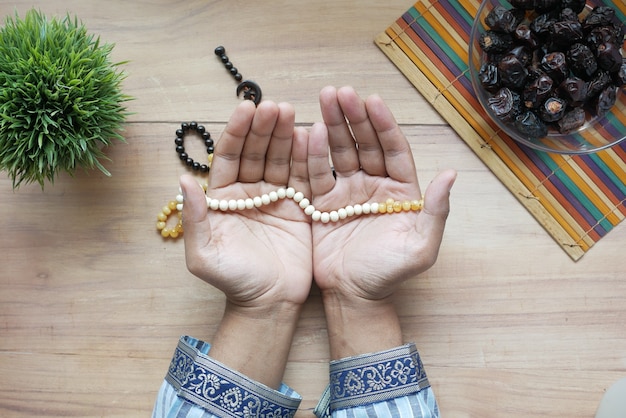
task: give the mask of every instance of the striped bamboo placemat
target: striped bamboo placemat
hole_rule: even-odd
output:
[[[498,130],[475,98],[468,69],[468,46],[472,22],[480,4],[480,0],[420,0],[383,32],[376,36],[375,43],[411,82],[481,159],[528,210],[572,259],[578,260],[597,242],[626,217],[626,142],[598,153],[579,156],[569,156],[536,151],[517,143]],[[626,129],[626,108],[623,104],[625,119],[613,121],[613,128],[623,133]],[[620,12],[626,14],[626,4]]]

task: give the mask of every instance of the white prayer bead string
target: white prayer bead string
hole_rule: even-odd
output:
[[[373,214],[389,214],[414,211],[421,211],[423,207],[423,198],[418,200],[396,200],[389,198],[382,202],[376,202],[350,205],[335,210],[322,212],[315,208],[308,198],[306,198],[302,192],[298,192],[292,187],[278,189],[262,195],[244,199],[216,199],[206,196],[207,208],[210,210],[226,212],[247,210],[269,205],[280,200],[287,198],[294,200],[300,207],[306,215],[311,216],[312,220],[324,223],[335,222],[354,216]],[[180,193],[176,197],[177,209],[182,212],[184,196]]]

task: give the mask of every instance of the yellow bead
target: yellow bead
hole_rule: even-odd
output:
[[[402,203],[402,210],[406,211],[410,211],[411,209],[411,202],[408,200],[404,200]]]
[[[163,228],[161,231],[162,238],[163,237],[168,237],[170,233],[170,230],[167,228]]]
[[[393,204],[388,204],[386,207],[386,212],[392,214],[390,213],[394,213],[394,204],[392,203]]]
[[[415,211],[421,210],[422,208],[422,201],[420,200],[412,200],[411,203],[411,209]]]
[[[166,215],[162,212],[157,215],[157,219],[160,221],[164,221],[163,222],[167,220],[167,215]]]
[[[162,209],[162,213],[166,215],[167,216],[169,216],[170,215],[172,211],[168,206],[164,206]]]
[[[398,201],[394,201],[392,205],[393,211],[397,213],[402,211],[402,202]]]
[[[213,160],[213,155],[215,154],[209,154],[208,157],[208,165],[210,166]]]
[[[170,231],[170,237],[173,238],[177,238],[179,234],[178,230],[175,228]]]
[[[378,206],[378,213],[383,214],[385,214],[387,211],[387,206],[386,202],[380,202]]]
[[[388,205],[393,205],[394,201],[394,199],[390,198],[388,198],[385,202],[385,203],[388,207]]]
[[[162,221],[158,221],[156,226],[159,231],[165,228],[166,227],[166,223]]]
[[[178,203],[174,200],[173,200],[168,203],[169,210],[170,209],[172,211],[176,210],[177,204]]]

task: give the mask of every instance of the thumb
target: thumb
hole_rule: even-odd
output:
[[[187,247],[197,247],[201,246],[202,241],[201,237],[204,237],[205,243],[209,237],[210,229],[205,221],[207,218],[207,209],[206,196],[202,187],[194,177],[190,175],[183,175],[180,179],[180,185],[183,197],[183,205],[182,218],[185,242]]]
[[[457,173],[453,170],[447,170],[438,174],[427,187],[424,196],[424,203],[422,211],[418,217],[416,225],[417,232],[424,237],[427,246],[430,251],[433,264],[436,259],[444,232],[446,220],[450,210],[450,204],[449,199],[451,189],[456,179]]]

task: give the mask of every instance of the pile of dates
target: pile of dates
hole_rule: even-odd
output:
[[[485,18],[486,32],[481,35],[479,42],[485,57],[479,72],[480,83],[489,93],[488,106],[496,116],[506,123],[514,126],[521,135],[531,138],[540,138],[555,130],[564,134],[572,132],[583,126],[588,115],[604,116],[615,103],[618,90],[626,85],[626,62],[622,54],[626,27],[617,17],[614,8],[604,6],[593,8],[582,18],[586,0],[509,0],[511,7],[495,6]]]

